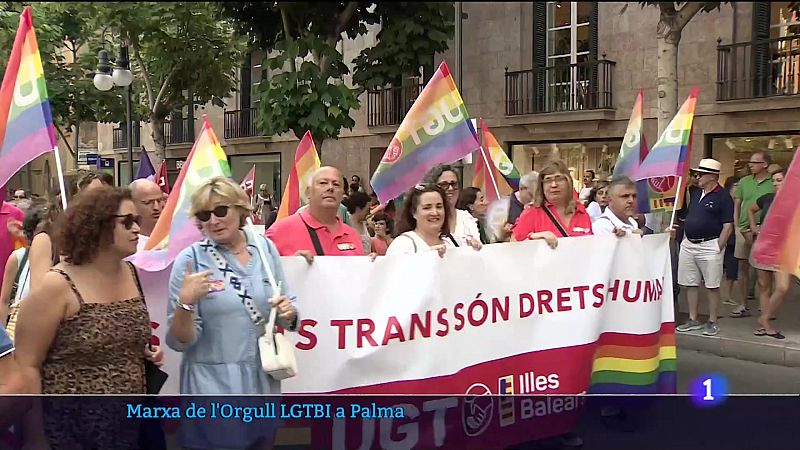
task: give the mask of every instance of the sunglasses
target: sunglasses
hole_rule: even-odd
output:
[[[121,222],[124,226],[126,230],[131,230],[133,224],[140,225],[141,221],[141,215],[125,214],[127,215],[114,215],[115,218],[119,218],[123,219]]]
[[[195,217],[202,222],[206,222],[211,219],[211,213],[218,218],[223,218],[227,216],[229,210],[229,206],[222,205],[210,210],[200,211],[195,214]]]
[[[449,189],[458,190],[458,182],[452,181],[454,182],[443,182],[437,183],[437,186],[443,190],[445,190],[445,191]]]

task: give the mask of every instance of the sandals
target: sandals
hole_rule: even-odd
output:
[[[766,332],[765,328],[762,327],[757,329],[754,333],[755,336],[766,336],[771,337],[775,339],[781,340],[785,339],[785,336],[780,333],[780,331],[775,331],[777,332],[771,334]]]

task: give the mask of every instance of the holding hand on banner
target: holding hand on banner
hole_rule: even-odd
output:
[[[527,240],[533,240],[542,239],[553,249],[557,248],[558,244],[557,238],[555,234],[550,231],[545,231],[536,233],[534,232],[527,235]]]

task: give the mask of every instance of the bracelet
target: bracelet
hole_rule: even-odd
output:
[[[179,302],[178,302],[180,307],[185,310],[190,312],[194,312],[195,310],[195,305],[190,305]]]

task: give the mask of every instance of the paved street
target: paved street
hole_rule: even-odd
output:
[[[771,394],[786,393],[800,393],[800,368],[786,367],[739,360],[734,358],[722,357],[707,353],[678,348],[678,389],[680,393],[687,393],[691,381],[697,377],[712,372],[716,372],[724,374],[728,380],[730,393],[745,394],[767,393]]]

